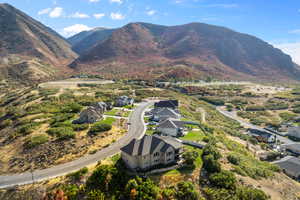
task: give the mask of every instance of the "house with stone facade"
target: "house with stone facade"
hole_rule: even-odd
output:
[[[128,168],[134,171],[144,171],[149,170],[155,167],[173,164],[176,164],[179,160],[180,162],[181,154],[183,151],[183,145],[177,139],[170,137],[166,137],[155,135],[151,136],[146,134],[142,139],[134,139],[128,144],[121,149],[121,155],[122,159],[125,163]]]
[[[102,102],[98,102],[93,104],[81,112],[80,115],[79,119],[74,120],[73,123],[75,124],[94,123],[102,119],[103,119],[103,113],[107,111],[107,107],[108,107],[106,103]]]

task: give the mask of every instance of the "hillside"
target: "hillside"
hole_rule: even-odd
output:
[[[0,61],[0,70],[2,75],[6,78],[14,80],[22,80],[26,81],[31,78],[33,79],[28,81],[35,81],[41,78],[48,78],[54,75],[48,72],[51,71],[70,70],[63,66],[65,66],[73,60],[77,55],[72,51],[69,43],[53,30],[45,26],[19,10],[7,4],[0,4],[0,51],[1,60]],[[31,74],[30,78],[23,76],[15,77],[13,71],[20,71],[15,69],[20,69],[25,72]]]
[[[103,28],[99,27],[101,28],[96,28],[92,30],[88,31],[85,31],[75,35],[68,39],[68,40],[72,46],[73,51],[74,51],[79,54],[83,54],[83,53],[91,48],[98,43],[102,42],[110,36],[114,30],[115,29],[107,29]]]
[[[76,60],[70,66],[80,71],[86,71],[124,77],[161,78],[166,76],[161,73],[168,73],[175,66],[186,67],[192,70],[195,78],[211,76],[223,79],[241,79],[280,80],[297,79],[300,73],[299,68],[293,63],[291,58],[280,50],[257,38],[249,35],[236,32],[226,28],[199,23],[194,23],[178,26],[165,26],[143,23],[131,23],[115,31],[105,40],[101,41],[96,45],[84,53]],[[173,78],[192,78],[179,76]],[[116,71],[121,74],[115,74]],[[171,74],[179,74],[175,72]]]

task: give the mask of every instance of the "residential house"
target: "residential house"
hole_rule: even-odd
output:
[[[283,145],[282,144],[281,149],[285,150],[285,151],[294,156],[300,156],[300,144],[298,143],[293,143],[295,144],[291,144]]]
[[[298,181],[300,181],[300,159],[292,156],[288,156],[278,161],[272,162],[275,164],[279,166],[283,171],[285,173],[292,178]]]
[[[253,129],[248,129],[248,133],[254,137],[260,142],[271,143],[275,143],[276,141],[276,136],[272,134],[269,132],[263,130]]]
[[[120,107],[128,105],[133,105],[134,101],[134,99],[132,98],[127,97],[129,96],[121,96],[117,98],[114,105],[118,107]]]
[[[134,139],[128,144],[121,149],[121,155],[122,159],[125,163],[129,169],[136,171],[145,171],[158,166],[163,165],[176,164],[180,159],[180,155],[183,151],[183,146],[177,139],[169,137],[164,137],[156,135],[151,136],[145,135],[141,140]]]
[[[300,140],[300,127],[290,127],[288,130],[288,135],[287,133],[288,136],[297,140]]]
[[[184,135],[184,132],[185,122],[180,120],[176,119],[169,118],[159,123],[158,128],[157,126],[157,131],[161,133],[163,135],[171,136],[175,137],[179,137]]]
[[[179,104],[178,100],[165,100],[157,102],[154,104],[154,108],[169,108],[175,110],[177,110],[179,105]]]
[[[177,112],[174,110],[170,108],[163,108],[152,112],[152,116],[150,120],[158,122],[163,121],[169,118],[178,119],[182,118],[181,117],[181,115]]]
[[[94,123],[102,119],[103,117],[104,112],[106,112],[107,108],[107,104],[103,102],[98,102],[93,104],[86,109],[81,112],[80,115],[79,119],[74,120],[73,123],[76,124],[93,123]]]

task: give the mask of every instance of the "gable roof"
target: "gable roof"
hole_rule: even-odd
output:
[[[183,127],[185,123],[186,122],[179,120],[170,118],[168,119],[167,119],[159,124],[158,128],[183,128]]]
[[[157,102],[154,104],[154,107],[160,107],[173,108],[178,107],[179,103],[178,104],[178,100],[165,100]]]
[[[295,144],[291,144],[283,145],[284,148],[293,152],[296,153],[300,154],[300,144],[298,143],[293,143]]]
[[[162,137],[155,135],[153,136],[145,135],[142,139],[138,140],[134,139],[127,145],[121,148],[121,151],[133,156],[142,156],[152,154],[160,145],[160,151],[162,152],[169,148],[170,147],[172,147],[176,149],[180,148],[182,145],[179,141],[173,139],[175,141],[172,141],[172,139],[166,137]]]
[[[300,137],[300,127],[290,127],[288,130],[288,134],[289,136]]]
[[[299,177],[300,175],[300,159],[292,156],[289,156],[279,161],[273,162],[278,165],[283,169],[287,172],[286,173],[295,177]]]
[[[155,114],[160,115],[174,117],[176,117],[180,115],[173,110],[173,109],[168,108],[164,108],[162,109]]]

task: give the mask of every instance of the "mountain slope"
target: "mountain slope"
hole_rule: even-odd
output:
[[[100,42],[88,51],[84,52],[71,66],[75,69],[111,75],[116,71],[115,75],[122,77],[162,78],[161,73],[168,73],[173,67],[178,65],[188,67],[195,72],[195,78],[199,78],[199,76],[214,76],[225,79],[258,79],[279,80],[298,79],[300,72],[298,67],[294,64],[289,56],[265,42],[255,37],[249,35],[236,32],[226,28],[199,23],[194,23],[178,26],[171,26],[171,27],[142,23],[131,23],[113,32],[107,39]]]
[[[75,35],[68,39],[68,41],[72,44],[72,48],[76,53],[81,54],[93,47],[94,45],[103,41],[109,37],[110,37],[114,29],[96,28],[94,29],[89,31],[85,31]]]
[[[30,67],[32,63],[37,63],[54,69],[48,69],[51,71],[55,69],[60,70],[68,70],[65,66],[78,56],[71,49],[70,44],[66,41],[54,31],[35,20],[19,10],[7,4],[0,4],[0,57],[1,55],[0,64],[0,71],[9,71],[9,68],[13,67],[17,64],[23,63],[22,65],[27,71],[36,68],[39,64],[32,68]],[[46,77],[51,76],[51,74],[47,74],[48,70],[40,69]],[[27,79],[27,77],[17,77],[23,79]],[[11,76],[10,76],[6,78],[16,78]],[[23,64],[28,61],[26,65]]]

